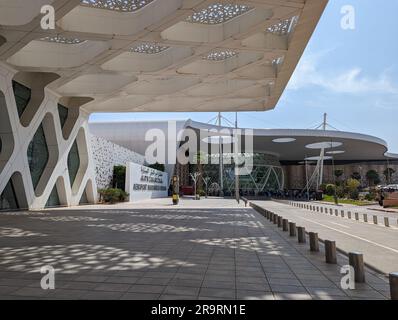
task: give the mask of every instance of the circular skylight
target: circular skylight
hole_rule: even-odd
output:
[[[331,151],[325,152],[328,154],[333,155],[342,154],[346,152],[342,150],[336,150],[335,151]]]
[[[339,142],[335,142],[328,141],[324,142],[320,142],[306,145],[306,148],[311,149],[327,149],[332,148],[339,147],[343,145],[343,143]]]
[[[315,156],[313,157],[309,157],[305,158],[305,160],[310,161],[317,161],[321,160],[321,157],[319,156]],[[324,155],[323,160],[330,160],[333,158],[330,156],[325,156]]]
[[[296,139],[295,138],[291,138],[285,137],[287,138],[279,138],[272,140],[274,143],[288,143],[296,141]]]

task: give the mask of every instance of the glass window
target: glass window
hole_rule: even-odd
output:
[[[42,124],[41,124],[35,134],[30,144],[29,145],[27,153],[29,166],[33,185],[35,190],[45,169],[49,159],[49,154],[44,131]]]
[[[88,200],[86,191],[84,191],[79,204],[81,205],[86,204],[90,203],[89,202]]]
[[[15,190],[11,180],[10,180],[3,191],[0,196],[0,210],[15,210],[20,208],[19,204],[17,199]]]
[[[60,104],[58,104],[58,111],[60,119],[61,124],[61,128],[63,128],[65,124],[68,117],[68,112],[69,112],[68,108]]]
[[[60,206],[60,202],[57,189],[55,185],[51,193],[45,206],[46,208],[51,207],[55,207]]]
[[[75,141],[69,153],[68,158],[68,166],[70,181],[71,186],[73,186],[75,180],[80,166],[80,160],[77,142]]]
[[[15,81],[12,82],[12,83],[15,100],[19,117],[21,117],[28,104],[31,99],[31,89]]]

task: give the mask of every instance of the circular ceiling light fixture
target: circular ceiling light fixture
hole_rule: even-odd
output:
[[[272,141],[275,143],[290,143],[295,141],[298,139],[292,138],[287,137],[285,138],[281,138],[273,139]]]
[[[335,142],[327,141],[325,142],[320,142],[306,145],[306,148],[311,149],[326,149],[339,147],[343,145],[343,143],[339,142]]]
[[[316,156],[312,157],[308,157],[304,159],[307,161],[317,161],[321,160],[321,157],[319,156]],[[330,156],[325,156],[324,155],[323,160],[330,160],[333,158]]]
[[[325,153],[332,155],[344,154],[346,152],[342,150],[336,150],[334,151],[329,151]]]
[[[221,144],[231,144],[235,143],[235,138],[230,136],[210,136],[203,139],[201,140],[204,142],[210,144],[219,144],[221,139]]]

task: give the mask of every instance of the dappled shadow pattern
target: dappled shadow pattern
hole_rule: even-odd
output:
[[[250,251],[255,251],[261,253],[265,253],[275,255],[279,255],[284,254],[283,250],[283,246],[278,245],[268,237],[245,237],[227,238],[223,238],[203,239],[199,239],[191,240],[192,242],[202,244],[213,246]]]
[[[32,273],[36,273],[40,272],[40,268],[45,265],[51,265],[60,273],[66,273],[73,274],[85,271],[122,271],[148,269],[155,269],[159,267],[176,268],[182,265],[189,266],[194,266],[179,260],[154,256],[145,253],[132,251],[111,246],[97,245],[90,245],[76,244],[76,245],[32,246],[27,246],[15,248],[11,247],[6,247],[0,248],[0,266],[8,270]]]
[[[46,236],[46,234],[41,233],[37,233],[30,231],[17,228],[0,227],[0,237],[10,237],[14,238],[21,237],[27,237],[40,236],[38,237]]]
[[[142,215],[134,214],[130,214],[131,217],[145,218],[152,219],[157,219],[176,220],[198,220],[209,219],[209,217],[205,216],[199,216],[183,215],[179,214],[175,215],[167,214],[162,215],[158,214],[140,214]]]
[[[29,217],[32,219],[42,220],[44,221],[63,222],[97,222],[111,220],[109,219],[95,218],[91,217],[81,216],[58,216],[54,217]]]
[[[211,224],[222,225],[227,225],[241,227],[246,227],[259,228],[263,227],[263,224],[256,221],[253,221],[249,220],[247,221],[212,221],[207,223]]]
[[[32,217],[37,216],[47,216],[51,214],[48,212],[29,211],[1,211],[0,213],[0,217],[5,216],[28,216]]]
[[[156,223],[125,223],[123,224],[109,224],[87,225],[90,227],[95,227],[106,228],[114,231],[131,232],[138,232],[136,233],[143,232],[151,233],[166,232],[182,232],[205,231],[211,231],[208,229],[191,228],[182,226],[176,226]]]

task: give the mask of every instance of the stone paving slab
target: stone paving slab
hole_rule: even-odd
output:
[[[310,253],[306,245],[300,245],[252,209],[239,207],[211,208],[211,202],[206,202],[206,208],[117,208],[99,209],[81,208],[77,210],[49,210],[24,214],[0,214],[0,226],[9,228],[8,233],[0,233],[0,299],[133,299],[262,299],[267,300],[290,299],[388,299],[388,284],[385,279],[368,271],[367,276],[372,282],[353,291],[347,291],[340,288],[340,265],[325,265],[322,252],[315,254]],[[56,269],[55,290],[41,290],[40,285],[40,267],[50,265]],[[346,264],[343,258],[339,259],[340,263]]]

